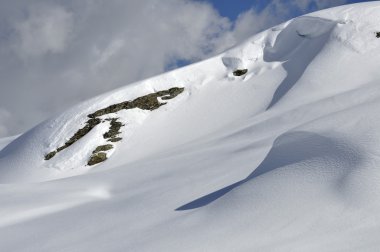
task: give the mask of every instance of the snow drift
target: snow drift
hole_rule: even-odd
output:
[[[0,197],[2,204],[0,222],[0,251],[288,251],[376,251],[379,245],[380,218],[380,117],[378,110],[380,103],[380,39],[376,37],[380,29],[380,2],[372,2],[339,7],[299,17],[253,36],[236,47],[205,61],[130,85],[94,98],[42,123],[19,137],[0,140],[0,146],[7,145],[0,151]],[[112,129],[117,140],[111,149],[105,150],[108,159],[92,167],[88,162],[96,147],[108,144],[105,134]],[[98,123],[86,128],[89,118],[98,118]],[[87,133],[71,141],[81,128]],[[56,150],[53,158],[46,158],[47,154]],[[174,96],[169,90],[182,90]],[[108,112],[95,117],[97,111]]]

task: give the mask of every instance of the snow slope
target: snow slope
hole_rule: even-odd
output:
[[[377,251],[380,244],[380,115],[378,111],[380,104],[380,39],[375,36],[380,30],[380,2],[372,2],[338,7],[300,17],[253,36],[236,47],[211,59],[118,89],[84,102],[60,115],[44,122],[17,138],[0,151],[0,251]],[[118,111],[107,116],[118,117],[125,125],[121,130],[122,141],[115,144],[106,161],[94,166],[85,165],[95,146],[106,143],[103,135],[110,126],[106,121],[96,126],[85,136],[49,160],[44,160],[44,155],[65,143],[76,131],[84,126],[89,114],[113,104],[119,103],[173,87],[185,88],[183,92],[155,110],[134,109]],[[236,69],[249,69],[244,76],[233,76]],[[0,146],[12,139],[0,140]]]

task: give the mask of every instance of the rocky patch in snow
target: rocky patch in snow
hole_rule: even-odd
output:
[[[245,75],[248,71],[248,69],[238,69],[234,71],[233,74],[235,76],[240,76]]]
[[[93,113],[88,115],[89,119],[84,127],[80,129],[64,144],[55,150],[50,152],[45,155],[45,160],[49,160],[55,156],[59,152],[67,148],[79,140],[92,130],[96,126],[101,123],[110,122],[109,130],[103,134],[103,138],[110,142],[117,142],[123,140],[119,136],[121,133],[120,129],[125,125],[121,122],[120,122],[118,117],[101,119],[102,116],[116,113],[121,110],[125,110],[137,108],[144,110],[148,110],[152,111],[168,103],[159,100],[169,100],[174,98],[178,95],[183,92],[184,88],[174,87],[167,90],[160,91],[139,97],[131,101],[126,101],[108,106],[108,107],[98,110]],[[107,144],[96,147],[91,156],[87,164],[91,166],[107,160],[107,155],[106,151],[113,149],[113,144]]]

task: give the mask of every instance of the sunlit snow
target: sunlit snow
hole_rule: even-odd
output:
[[[299,17],[251,37],[234,48],[207,60],[114,90],[84,102],[44,122],[17,138],[0,139],[0,234],[0,251],[377,251],[380,245],[380,39],[375,36],[380,30],[380,2],[372,2],[334,8]],[[122,131],[123,140],[116,146],[108,160],[93,167],[86,166],[87,158],[107,128],[100,126],[50,160],[44,160],[45,154],[63,143],[85,123],[87,115],[107,106],[171,87],[184,87],[184,92],[153,112],[136,109],[116,113],[126,124]],[[249,69],[242,77],[232,75],[236,69]]]

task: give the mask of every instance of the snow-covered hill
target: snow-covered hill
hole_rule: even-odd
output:
[[[236,47],[211,59],[118,89],[86,101],[58,116],[42,123],[19,137],[0,140],[0,251],[376,251],[380,245],[380,116],[380,1],[334,8],[300,17],[253,36]]]

